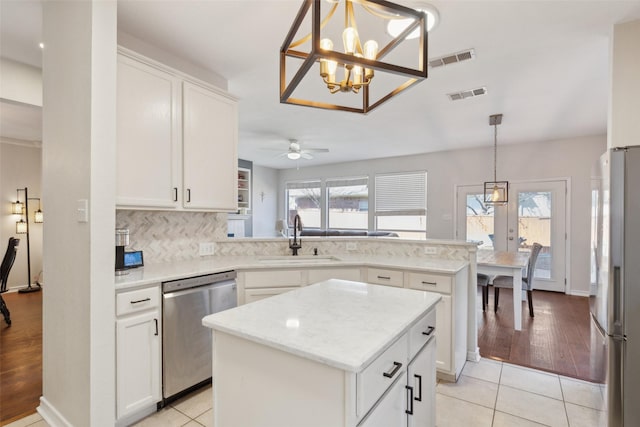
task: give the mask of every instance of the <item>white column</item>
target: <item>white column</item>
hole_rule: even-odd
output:
[[[640,109],[640,20],[614,25],[611,62],[611,86],[608,127],[608,148],[636,145],[640,145],[640,121],[637,116]]]
[[[38,410],[50,425],[99,426],[113,426],[115,422],[115,353],[114,240],[115,218],[115,122],[117,5],[115,1],[58,1],[48,0],[43,2],[43,148],[43,196],[47,211],[44,227],[43,258],[44,271],[43,310],[43,395]],[[88,213],[85,221],[78,209],[83,206],[83,201],[87,201]]]

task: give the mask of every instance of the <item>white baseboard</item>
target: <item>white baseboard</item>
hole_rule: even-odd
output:
[[[475,351],[468,351],[467,354],[467,361],[478,362],[479,362],[481,358],[479,350],[479,347],[476,347]]]
[[[40,404],[37,408],[37,411],[48,424],[51,427],[73,427],[71,423],[65,419],[63,415],[54,407],[52,406],[44,396],[40,396]]]
[[[572,290],[570,293],[570,295],[577,296],[585,297],[589,297],[590,295],[590,291],[580,290]]]

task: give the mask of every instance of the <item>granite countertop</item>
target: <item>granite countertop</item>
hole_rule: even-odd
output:
[[[360,372],[404,333],[420,318],[438,303],[441,298],[439,294],[408,289],[331,279],[246,305],[207,316],[203,320],[204,326],[275,348],[337,368],[353,372]]]
[[[290,256],[276,257],[282,259],[282,263],[271,258],[268,262],[260,261],[269,256],[212,256],[186,261],[179,261],[168,263],[147,265],[141,268],[129,270],[129,274],[121,276],[115,276],[115,288],[119,291],[160,282],[232,270],[243,270],[285,268],[367,267],[409,269],[435,273],[454,274],[468,265],[468,261],[414,257],[393,257],[378,255],[356,254],[340,254],[331,259],[325,258],[320,262],[312,256],[300,257],[292,265]],[[300,261],[306,258],[309,262]]]

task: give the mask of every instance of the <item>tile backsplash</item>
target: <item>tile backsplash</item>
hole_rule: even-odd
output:
[[[192,259],[199,257],[199,242],[214,242],[227,238],[227,213],[164,211],[118,210],[116,214],[116,228],[128,228],[130,232],[130,248],[144,251],[145,263],[151,264]]]
[[[145,264],[152,264],[189,260],[199,258],[199,243],[216,242],[215,256],[287,255],[291,253],[288,247],[288,240],[283,238],[259,239],[227,239],[227,214],[206,212],[119,210],[116,213],[116,228],[129,228],[130,234],[130,249],[144,250]],[[409,257],[466,260],[475,259],[476,246],[446,241],[410,241],[385,238],[303,238],[303,246],[300,255],[310,255],[316,247],[319,254],[331,254],[358,253],[368,255],[384,255],[394,257]],[[424,251],[425,245],[434,247],[434,252],[428,255]],[[353,243],[354,251],[347,250],[347,240]]]

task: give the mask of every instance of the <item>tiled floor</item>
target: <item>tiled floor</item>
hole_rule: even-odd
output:
[[[538,426],[593,427],[606,426],[605,400],[603,386],[557,375],[482,358],[479,363],[467,362],[458,383],[440,382],[436,388],[436,421],[438,427],[458,427],[462,426],[483,427],[529,427]],[[178,427],[212,426],[212,396],[210,387],[180,400],[136,424],[137,427],[157,426]],[[11,423],[6,427],[47,427],[38,414]]]

